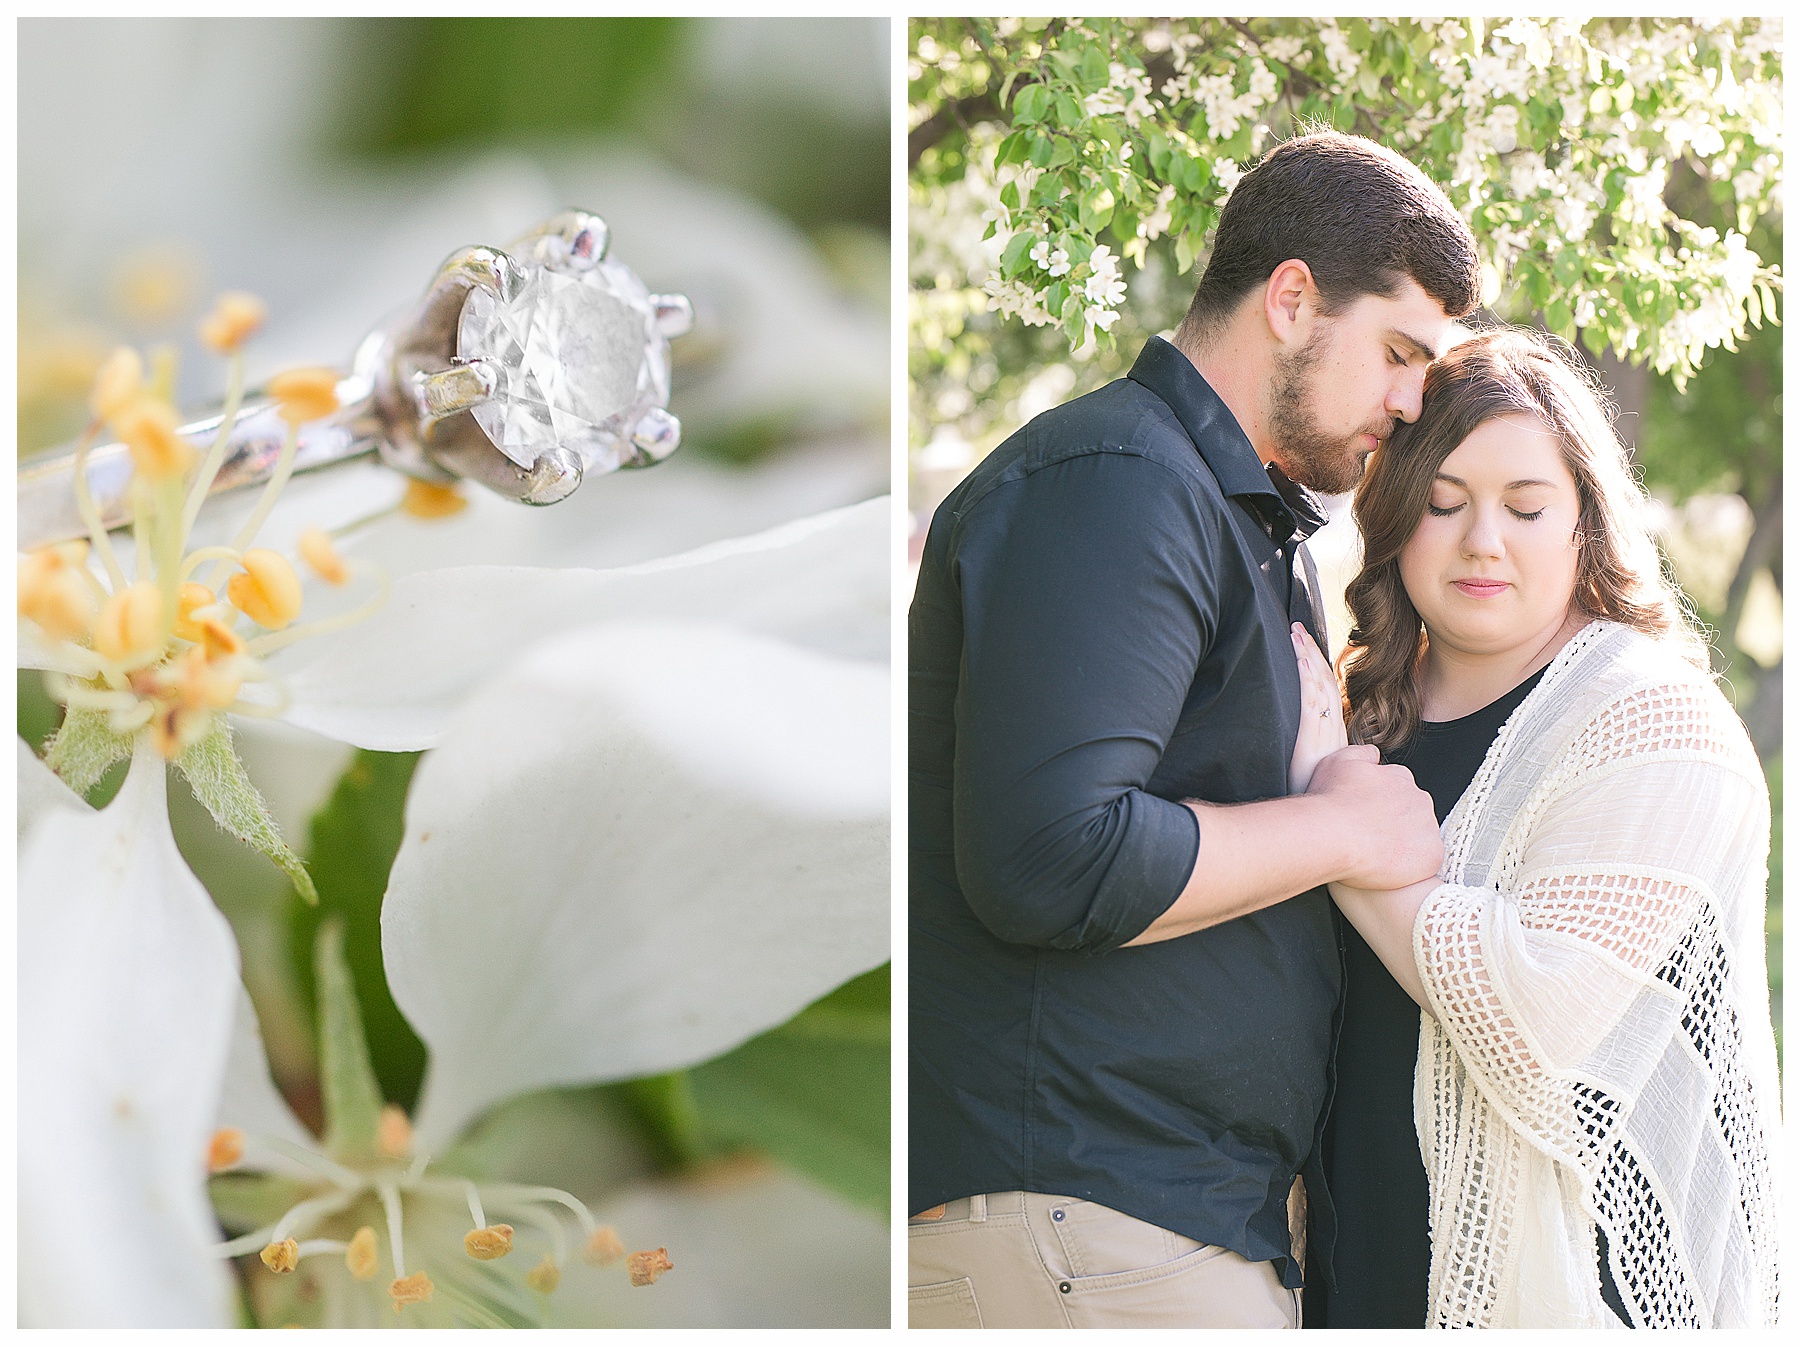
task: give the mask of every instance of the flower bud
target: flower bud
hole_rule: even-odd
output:
[[[105,660],[120,664],[132,663],[160,650],[163,640],[163,602],[159,589],[147,582],[140,580],[108,598],[101,608],[93,629],[93,647]]]
[[[290,370],[276,376],[268,385],[268,392],[277,400],[279,416],[295,426],[327,416],[339,408],[336,390],[338,375],[334,370],[320,367]]]
[[[241,557],[242,570],[228,581],[227,594],[231,603],[265,629],[278,630],[290,624],[299,613],[302,602],[301,584],[291,564],[280,554],[267,549],[252,548]]]
[[[252,335],[262,327],[267,315],[266,305],[255,295],[240,291],[228,291],[219,296],[212,311],[200,322],[199,333],[202,342],[219,354],[228,354],[235,351]]]

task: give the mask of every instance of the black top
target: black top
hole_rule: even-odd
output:
[[[1345,1002],[1337,1053],[1337,1085],[1325,1131],[1324,1166],[1338,1220],[1334,1286],[1308,1285],[1304,1316],[1308,1328],[1423,1328],[1426,1316],[1430,1256],[1427,1185],[1414,1122],[1413,1092],[1420,1033],[1420,1008],[1398,984],[1359,933],[1339,917],[1345,950]],[[1504,723],[1542,677],[1542,670],[1499,699],[1467,716],[1448,722],[1427,722],[1404,748],[1385,759],[1410,768],[1418,785],[1431,795],[1440,825],[1465,792]]]
[[[1198,824],[1179,799],[1238,802],[1284,795],[1301,702],[1288,622],[1301,619],[1323,643],[1323,620],[1299,542],[1323,521],[1310,495],[1262,465],[1233,416],[1183,354],[1153,338],[1127,377],[1035,419],[991,453],[938,509],[928,535],[910,618],[910,1211],[976,1193],[1017,1189],[1085,1198],[1257,1261],[1288,1257],[1285,1201],[1293,1176],[1315,1155],[1342,970],[1327,894],[1321,889],[1195,934],[1126,950],[1184,889],[1199,850]]]

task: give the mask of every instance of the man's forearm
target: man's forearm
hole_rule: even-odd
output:
[[[1265,908],[1344,876],[1356,849],[1349,831],[1354,821],[1336,801],[1317,795],[1304,794],[1244,804],[1218,805],[1186,800],[1199,821],[1200,847],[1187,884],[1171,906],[1127,946],[1147,944],[1182,936]]]

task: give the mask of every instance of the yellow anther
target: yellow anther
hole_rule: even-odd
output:
[[[589,1238],[583,1250],[584,1259],[595,1265],[609,1265],[625,1255],[626,1250],[616,1231],[610,1226],[599,1226]]]
[[[551,1256],[547,1255],[525,1276],[527,1284],[534,1290],[547,1295],[552,1293],[559,1287],[561,1275],[560,1269]]]
[[[160,650],[163,640],[163,601],[160,591],[150,582],[139,581],[110,596],[102,606],[93,628],[93,648],[105,659],[114,663],[129,663]]]
[[[203,612],[190,623],[197,632],[197,640],[207,660],[214,662],[235,657],[243,653],[245,649],[245,643],[223,616],[216,612]]]
[[[512,1225],[496,1224],[481,1228],[470,1230],[464,1237],[465,1252],[472,1258],[485,1261],[505,1257],[512,1249],[514,1231]]]
[[[630,1284],[634,1286],[646,1286],[652,1284],[664,1273],[673,1269],[674,1264],[668,1259],[666,1246],[652,1250],[642,1251],[631,1254],[626,1263]]]
[[[335,586],[343,586],[350,578],[349,568],[337,550],[329,534],[317,527],[305,530],[298,539],[299,553],[308,566],[325,581]]]
[[[430,1301],[433,1291],[433,1285],[427,1274],[422,1271],[409,1276],[393,1280],[388,1291],[393,1300],[397,1312],[406,1305]]]
[[[216,1174],[230,1168],[243,1158],[245,1140],[244,1133],[238,1128],[228,1127],[216,1130],[210,1141],[208,1151],[208,1170]]]
[[[377,1271],[377,1248],[375,1230],[366,1225],[359,1228],[349,1242],[345,1255],[345,1264],[351,1275],[358,1281],[369,1281]]]
[[[261,1251],[260,1257],[265,1266],[277,1274],[286,1274],[295,1271],[299,1261],[299,1246],[297,1241],[291,1237],[280,1242],[272,1242]]]
[[[178,594],[178,612],[173,627],[173,635],[199,644],[205,638],[199,625],[194,619],[194,614],[197,610],[215,605],[220,601],[211,588],[201,583],[191,581],[181,584]]]
[[[171,668],[165,685],[172,686],[180,705],[185,709],[226,709],[234,703],[243,681],[241,666],[235,658],[212,658],[206,648],[189,649]]]
[[[455,485],[438,485],[414,479],[409,481],[400,507],[404,513],[416,518],[428,520],[452,516],[466,507],[467,502]]]
[[[120,412],[113,420],[114,429],[129,449],[136,470],[146,478],[159,480],[185,473],[196,457],[196,449],[177,433],[177,421],[174,411],[167,403],[143,396]]]
[[[143,391],[143,361],[136,349],[121,346],[113,350],[102,363],[96,377],[91,402],[95,416],[113,423],[138,401]]]
[[[398,1106],[390,1103],[382,1108],[377,1122],[376,1146],[379,1153],[386,1158],[399,1159],[407,1157],[412,1149],[412,1127],[404,1110]]]
[[[97,615],[98,603],[80,568],[85,559],[86,543],[49,546],[28,554],[20,564],[18,578],[19,614],[37,624],[52,640],[79,641],[87,636]]]
[[[210,714],[203,709],[176,703],[158,707],[147,727],[153,746],[166,761],[174,761],[189,747],[204,737],[211,724]]]
[[[227,594],[231,603],[265,629],[278,630],[290,624],[299,613],[302,601],[301,583],[291,564],[278,553],[264,548],[252,548],[241,557],[242,570],[228,580]]]
[[[329,415],[339,407],[336,389],[338,374],[329,368],[303,368],[284,372],[270,381],[267,391],[277,400],[279,416],[296,426]]]
[[[204,344],[220,354],[228,354],[236,350],[263,325],[267,315],[266,305],[255,295],[240,291],[228,291],[219,296],[212,311],[201,321],[199,335]]]

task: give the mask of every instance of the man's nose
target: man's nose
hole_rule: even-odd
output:
[[[1409,365],[1391,387],[1383,407],[1392,416],[1407,423],[1416,422],[1420,415],[1425,372],[1423,368],[1416,369]]]

